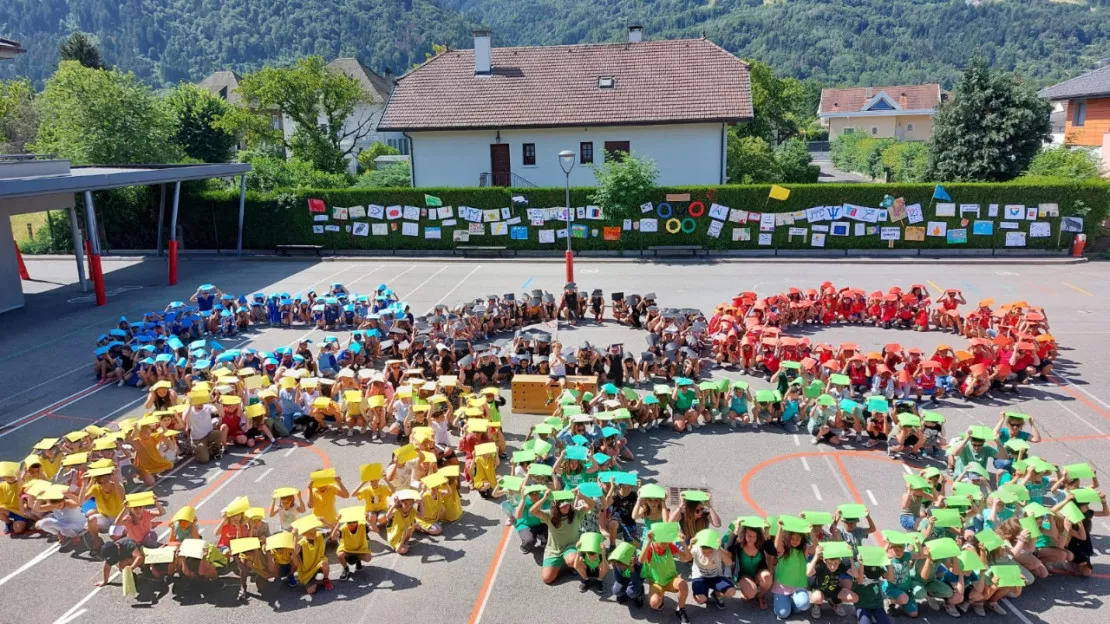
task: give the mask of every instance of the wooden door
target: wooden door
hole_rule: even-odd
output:
[[[511,186],[511,175],[510,152],[508,144],[490,144],[490,150],[492,186]]]

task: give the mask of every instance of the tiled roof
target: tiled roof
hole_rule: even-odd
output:
[[[927,84],[923,85],[900,85],[865,87],[823,89],[818,114],[861,112],[866,104],[880,93],[884,93],[903,110],[935,110],[941,101],[943,91],[938,84]]]
[[[1041,97],[1053,100],[1060,100],[1102,95],[1110,96],[1110,64],[1045,89],[1038,93]]]
[[[368,68],[355,58],[337,58],[326,64],[330,68],[336,69],[359,81],[363,88],[371,94],[375,103],[383,103],[389,99],[390,87],[386,80]]]
[[[449,51],[437,56],[399,79],[378,129],[385,130],[413,130],[530,127],[588,126],[745,120],[752,117],[749,70],[746,63],[706,39],[559,46],[492,48],[492,75],[475,76],[474,50]],[[614,88],[598,88],[602,76],[615,78]]]
[[[241,101],[241,96],[237,91],[239,84],[239,76],[235,73],[231,71],[218,71],[211,74],[198,83],[198,86],[207,90],[214,95],[223,97],[228,103],[235,104]]]

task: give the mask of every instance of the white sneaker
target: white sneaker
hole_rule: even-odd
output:
[[[1007,611],[997,602],[988,602],[987,607],[996,614],[1003,616],[1007,615]]]
[[[346,433],[347,437],[352,437],[354,432],[353,428],[348,428]]]
[[[945,603],[944,608],[945,612],[951,617],[955,618],[959,618],[961,616],[961,612],[957,608],[950,604]]]

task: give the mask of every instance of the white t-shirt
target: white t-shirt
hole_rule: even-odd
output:
[[[411,406],[400,399],[396,399],[391,406],[396,423],[403,424],[407,418],[411,410]]]
[[[439,421],[433,420],[429,423],[434,433],[434,443],[438,446],[450,446],[450,435],[449,424],[445,418]]]
[[[208,436],[213,430],[213,418],[218,415],[215,407],[207,404],[199,406],[190,406],[185,415],[188,421],[190,429],[190,438],[193,440],[201,440]]]

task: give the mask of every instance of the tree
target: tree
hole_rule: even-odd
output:
[[[355,187],[375,187],[398,188],[411,186],[411,176],[408,162],[400,162],[388,165],[376,170],[367,172],[361,176],[356,183]]]
[[[798,139],[792,139],[777,148],[773,148],[761,137],[739,137],[730,135],[727,150],[727,173],[729,183],[739,184],[792,183],[817,183],[820,171],[819,167],[811,164],[811,158],[803,142]]]
[[[58,51],[59,61],[76,61],[86,68],[95,69],[103,69],[104,65],[98,47],[92,38],[84,32],[74,31],[60,45]]]
[[[927,179],[941,181],[979,181],[994,182],[1010,180],[1026,169],[1045,141],[1050,137],[1051,127],[1050,118],[1051,104],[1037,96],[1036,92],[1012,74],[990,71],[982,57],[976,54],[958,81],[952,98],[941,106],[935,119],[934,133],[931,141]]]
[[[396,148],[382,143],[376,140],[372,145],[358,153],[358,162],[359,166],[362,171],[373,171],[376,167],[374,161],[377,157],[384,155],[399,155],[400,151]]]
[[[1071,149],[1065,147],[1043,148],[1033,159],[1023,175],[1030,176],[1058,177],[1072,180],[1099,179],[1100,167],[1100,160],[1093,151],[1081,148]]]
[[[641,204],[652,199],[652,193],[659,173],[654,161],[629,154],[622,158],[606,158],[603,164],[594,168],[596,184],[595,193],[589,198],[604,209],[618,215],[629,213]]]
[[[187,156],[205,162],[214,163],[227,162],[233,148],[237,141],[236,136],[222,127],[218,127],[216,123],[230,108],[226,101],[214,95],[207,90],[188,83],[179,83],[164,100],[176,121],[176,127],[173,139],[184,151]]]
[[[310,56],[299,59],[293,67],[266,68],[244,77],[238,89],[244,103],[234,106],[217,125],[231,132],[243,134],[249,145],[256,146],[269,143],[280,145],[292,152],[293,156],[312,162],[318,169],[338,173],[345,169],[344,159],[353,153],[358,142],[372,131],[376,122],[375,115],[367,115],[351,128],[346,128],[345,123],[359,105],[370,101],[371,97],[357,80],[327,67],[320,56]],[[271,123],[272,115],[279,111],[295,123],[295,130],[289,139]]]
[[[738,127],[737,136],[759,137],[771,145],[777,145],[788,139],[799,135],[816,115],[817,105],[813,96],[815,87],[818,101],[820,96],[820,87],[812,82],[805,84],[794,78],[777,78],[769,65],[759,61],[749,60],[752,100],[754,115],[753,120]]]
[[[350,186],[350,178],[344,173],[327,173],[315,168],[311,163],[295,158],[286,159],[282,156],[276,156],[260,152],[245,151],[239,153],[240,161],[251,163],[251,170],[247,177],[248,189],[267,192],[279,189],[296,189],[300,188],[329,189],[345,188]]]
[[[0,81],[0,153],[17,154],[25,153],[27,144],[34,140],[39,118],[34,104],[35,94],[31,81],[24,79],[7,82]]]
[[[774,155],[782,174],[782,183],[817,183],[820,173],[820,167],[812,164],[812,159],[805,144],[801,139],[795,138],[787,141],[775,149]]]
[[[53,76],[48,80],[42,93],[37,99],[40,121],[37,139],[29,149],[39,152],[55,153],[78,164],[131,164],[176,162],[183,156],[182,150],[172,141],[176,124],[168,108],[132,74],[109,70],[87,68],[74,61],[63,61]]]

